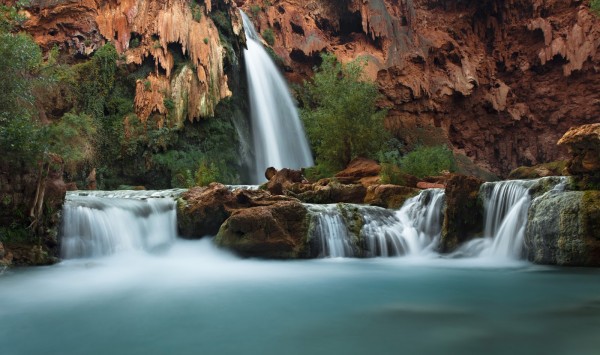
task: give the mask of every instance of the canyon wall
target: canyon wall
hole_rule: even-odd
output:
[[[131,67],[146,65],[152,67],[145,76],[137,80],[135,100],[135,112],[143,122],[153,117],[160,126],[181,127],[185,119],[193,120],[214,116],[216,106],[223,99],[231,96],[225,65],[235,56],[233,43],[224,42],[215,23],[214,18],[221,20],[221,25],[232,29],[232,36],[242,36],[241,20],[234,4],[228,0],[191,1],[187,0],[150,1],[146,0],[33,0],[24,12],[27,19],[22,26],[44,50],[57,46],[74,60],[87,58],[97,49],[108,42],[113,43],[121,57],[121,61]],[[175,106],[174,114],[166,115],[170,109],[166,106]]]
[[[309,1],[289,0],[270,1],[260,0],[238,0],[238,4],[253,17],[260,32],[272,30],[275,38],[273,49],[283,60],[289,80],[300,82],[310,76],[314,66],[319,64],[319,52],[333,52],[343,63],[360,57],[367,58],[366,76],[377,81],[384,96],[380,106],[388,107],[387,127],[397,136],[409,144],[449,143],[456,153],[501,176],[520,165],[531,165],[564,158],[566,152],[556,147],[556,141],[572,126],[599,121],[600,110],[600,75],[597,71],[599,61],[600,19],[589,10],[589,2],[574,0],[379,0]]]

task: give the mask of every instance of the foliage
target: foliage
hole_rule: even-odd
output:
[[[386,112],[378,109],[376,103],[379,97],[379,93],[375,84],[361,80],[364,65],[363,61],[354,61],[347,64],[340,64],[333,55],[325,54],[321,66],[317,69],[312,82],[305,82],[300,97],[303,107],[301,114],[318,164],[326,170],[341,170],[354,158],[358,156],[371,157],[382,148],[383,144],[388,140],[389,134],[383,126],[383,120]]]
[[[108,43],[96,51],[96,52],[90,61],[77,65],[76,69],[78,76],[78,98],[79,110],[96,118],[101,118],[104,114],[104,107],[106,100],[114,85],[117,68],[116,62],[118,55],[114,46],[110,43]]]
[[[220,117],[217,117],[197,123],[189,123],[180,131],[172,132],[172,139],[165,150],[152,155],[152,162],[159,169],[171,176],[171,187],[189,187],[195,185],[205,185],[211,182],[218,181],[225,183],[239,183],[239,177],[237,173],[239,161],[235,142],[232,142],[232,137],[236,137],[235,130],[231,122]],[[224,117],[229,116],[228,107],[230,103],[226,102],[219,104],[218,111]]]
[[[202,18],[202,8],[195,2],[197,1],[193,1],[191,2],[192,6],[191,8],[192,14],[192,18],[193,16],[194,21],[199,22]]]
[[[261,7],[257,5],[252,5],[250,6],[250,10],[251,12],[253,17],[256,18],[257,16],[261,11]]]
[[[64,160],[66,170],[74,172],[79,164],[92,161],[94,157],[95,151],[94,137],[98,131],[94,119],[86,114],[81,114],[67,113],[61,118],[59,122],[48,127],[48,131],[49,151],[60,155]]]
[[[213,182],[219,181],[220,177],[220,173],[219,169],[216,164],[212,162],[208,163],[206,160],[202,160],[195,174],[195,184],[198,186],[205,186]]]
[[[315,166],[303,169],[303,174],[305,178],[309,181],[314,182],[324,178],[328,178],[333,176],[337,172],[334,170],[332,170],[322,165],[315,165]]]
[[[592,12],[597,13],[595,14],[600,15],[600,0],[591,0],[590,3],[590,7]]]
[[[265,41],[271,46],[273,46],[275,42],[275,38],[273,30],[271,28],[267,28],[262,32],[262,36]]]
[[[422,146],[417,148],[403,157],[400,164],[402,171],[411,175],[421,178],[428,176],[433,176],[438,175],[444,170],[452,172],[456,170],[456,163],[452,151],[445,146],[440,146],[426,147]]]
[[[41,57],[41,51],[30,36],[23,34],[16,34],[0,32],[0,91],[3,95],[0,95],[0,149],[3,153],[3,158],[14,159],[16,157],[27,160],[32,160],[43,151],[43,144],[39,143],[43,133],[40,124],[33,118],[35,113],[33,88],[38,80]]]

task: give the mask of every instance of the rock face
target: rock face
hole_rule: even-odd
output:
[[[231,95],[224,67],[227,56],[234,55],[231,45],[226,49],[211,14],[223,20],[221,24],[230,28],[233,36],[242,36],[241,20],[235,4],[229,0],[191,2],[187,0],[118,0],[98,1],[88,0],[80,1],[68,0],[64,1],[34,1],[27,8],[27,20],[23,26],[45,50],[49,49],[56,45],[66,52],[79,57],[87,57],[107,42],[112,42],[127,64],[134,66],[149,65],[153,68],[145,79],[139,79],[136,86],[135,109],[137,115],[144,122],[156,114],[159,126],[166,125],[180,127],[185,119],[193,120],[214,115],[214,109],[221,100]],[[165,106],[165,100],[172,100],[175,113],[166,114],[169,108]],[[184,55],[188,60],[180,66],[181,59]]]
[[[338,181],[345,184],[351,184],[362,183],[363,179],[365,181],[371,182],[373,177],[378,177],[381,171],[381,166],[375,161],[371,159],[361,158],[357,158],[352,160],[345,169],[337,173],[335,176]]]
[[[382,184],[384,185],[373,185],[368,187],[366,195],[364,199],[364,203],[374,206],[393,209],[399,209],[404,203],[408,199],[417,195],[421,190],[405,186]]]
[[[308,222],[306,209],[301,203],[294,201],[282,201],[269,206],[256,207],[237,211],[222,225],[215,240],[218,245],[228,248],[243,256],[280,259],[303,258],[311,256],[307,238]]]
[[[600,19],[590,12],[588,3],[578,0],[489,0],[477,1],[401,0],[351,0],[340,2],[313,0],[281,0],[275,3],[263,0],[246,0],[243,7],[253,18],[260,32],[272,29],[275,35],[274,50],[284,61],[290,80],[300,81],[311,75],[313,67],[320,62],[318,54],[324,51],[334,53],[343,63],[359,57],[367,58],[366,76],[377,81],[385,98],[380,104],[389,108],[386,125],[393,133],[408,143],[450,143],[456,153],[464,155],[479,165],[503,176],[519,166],[530,166],[566,157],[554,144],[569,127],[592,122],[590,117],[600,117],[600,106],[594,104],[600,97],[600,73],[595,70],[595,65],[600,59]]]
[[[567,168],[569,173],[575,175],[591,175],[600,174],[600,123],[595,123],[572,128],[567,131],[563,137],[558,142],[558,146],[567,146],[570,156]]]
[[[600,191],[568,191],[560,193],[548,193],[535,200],[530,209],[528,222],[525,237],[525,241],[528,258],[535,263],[544,264],[572,266],[600,266]]]
[[[483,228],[483,207],[479,195],[480,188],[484,181],[474,177],[458,175],[453,175],[447,182],[445,193],[446,195],[446,205],[442,229],[440,247],[440,252],[451,252],[462,243],[468,240],[476,233],[481,232]]]
[[[6,162],[0,156],[0,245],[4,244],[0,251],[0,265],[45,265],[54,263],[58,261],[59,251],[57,238],[60,221],[60,214],[64,200],[67,186],[63,180],[63,161],[55,155],[50,155],[47,162],[41,166],[39,170],[33,171],[24,167],[15,167],[14,162]]]

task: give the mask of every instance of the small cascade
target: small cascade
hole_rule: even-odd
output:
[[[308,209],[312,216],[311,227],[311,237],[320,241],[321,255],[325,257],[350,257],[355,256],[354,245],[358,241],[352,241],[352,236],[346,223],[343,218],[338,206],[333,203],[328,205],[308,205]]]
[[[113,254],[118,252],[139,250],[152,251],[168,245],[176,238],[177,230],[175,200],[170,196],[178,192],[173,190],[159,192],[133,191],[93,192],[89,193],[71,192],[67,194],[66,201],[63,210],[61,248],[62,255],[65,259],[96,257]]]
[[[255,154],[253,171],[251,175],[252,183],[260,184],[265,180],[264,172],[268,167],[296,169],[313,165],[312,155],[296,108],[288,89],[287,84],[261,43],[259,37],[252,23],[245,13],[241,12],[245,32],[247,40],[247,48],[244,52],[245,64],[249,88],[253,142]]]
[[[386,257],[404,255],[423,255],[432,253],[439,239],[442,221],[442,211],[444,204],[444,189],[429,189],[406,201],[403,207],[397,211],[393,211],[378,207],[347,204],[327,205],[307,205],[311,218],[311,238],[319,242],[322,257]]]
[[[566,178],[544,178],[536,180],[515,180],[487,183],[483,184],[480,190],[480,195],[484,202],[485,213],[484,218],[484,238],[475,239],[462,246],[453,256],[457,257],[468,256],[473,256],[502,259],[521,259],[523,251],[523,244],[529,208],[532,202],[532,195],[534,190],[545,190],[549,187],[552,187],[551,191],[560,191],[565,188]]]

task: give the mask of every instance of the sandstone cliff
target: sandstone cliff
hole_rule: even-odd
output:
[[[322,0],[282,0],[276,1],[248,0],[238,2],[254,19],[260,32],[271,29],[275,32],[274,51],[284,60],[290,80],[299,81],[310,76],[313,66],[319,63],[318,53],[325,51],[332,52],[344,62],[363,56],[368,59],[367,76],[377,81],[386,99],[380,105],[391,107],[387,120],[387,127],[408,143],[451,143],[456,153],[464,154],[477,164],[501,175],[520,165],[531,165],[564,158],[565,152],[556,148],[555,143],[570,126],[598,121],[600,114],[600,76],[597,72],[600,40],[600,20],[589,11],[588,1],[568,0],[469,0],[465,1],[413,0],[348,0],[335,2]]]

